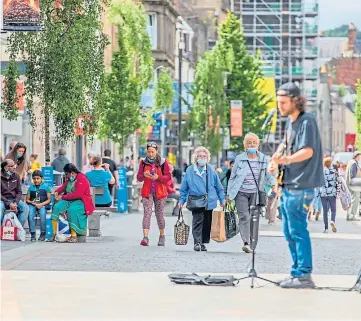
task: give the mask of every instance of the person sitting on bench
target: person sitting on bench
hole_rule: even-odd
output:
[[[92,158],[92,164],[94,167],[94,169],[86,174],[86,176],[90,183],[90,187],[104,187],[104,191],[103,195],[95,195],[95,207],[110,207],[112,204],[112,198],[107,184],[115,184],[115,179],[110,171],[110,167],[107,163],[102,164],[102,159],[97,156]]]

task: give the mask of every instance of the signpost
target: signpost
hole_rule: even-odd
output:
[[[54,170],[52,166],[43,166],[41,170],[43,175],[44,183],[46,183],[49,187],[53,187],[54,185]]]
[[[231,136],[234,137],[242,137],[243,135],[243,128],[242,111],[243,105],[241,100],[231,100],[230,105],[231,111],[230,115],[231,129]]]
[[[127,182],[127,177],[126,173],[127,173],[125,168],[119,168],[118,170],[119,180],[119,184],[120,186],[118,190],[117,188],[117,193],[118,207],[117,209],[119,213],[123,213],[128,211],[128,201]]]

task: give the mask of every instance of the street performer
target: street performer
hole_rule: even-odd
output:
[[[306,100],[301,96],[300,90],[293,82],[282,84],[277,93],[278,108],[282,116],[288,116],[285,135],[284,139],[273,156],[268,169],[270,173],[274,173],[280,167],[283,184],[283,197],[285,213],[282,219],[284,236],[288,243],[293,262],[290,276],[280,283],[281,288],[311,288],[315,286],[311,277],[312,269],[312,255],[310,235],[307,226],[307,216],[310,205],[314,197],[314,188],[324,186],[324,179],[322,159],[322,147],[318,128],[315,117],[310,113],[305,111]]]

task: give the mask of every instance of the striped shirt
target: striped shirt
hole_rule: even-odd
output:
[[[240,188],[240,192],[250,193],[254,193],[257,192],[257,186],[256,184],[250,168],[247,163],[246,168],[247,172],[246,176],[242,185]],[[260,172],[260,166],[259,162],[257,157],[257,159],[249,159],[249,161],[253,171],[253,172],[258,184]]]

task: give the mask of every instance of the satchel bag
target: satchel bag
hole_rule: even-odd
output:
[[[267,196],[266,192],[260,191],[259,186],[252,169],[250,162],[247,159],[247,162],[251,171],[253,177],[258,191],[258,204],[255,204],[264,207],[266,206],[267,202]],[[261,169],[260,174],[262,171]]]
[[[202,195],[189,195],[188,198],[186,207],[189,211],[193,212],[194,211],[203,211],[207,209],[208,207],[208,168],[206,165],[206,194]]]
[[[174,227],[174,236],[175,244],[178,245],[186,245],[188,241],[189,236],[190,228],[184,221],[184,218],[182,213],[182,209],[179,209],[178,219]]]

